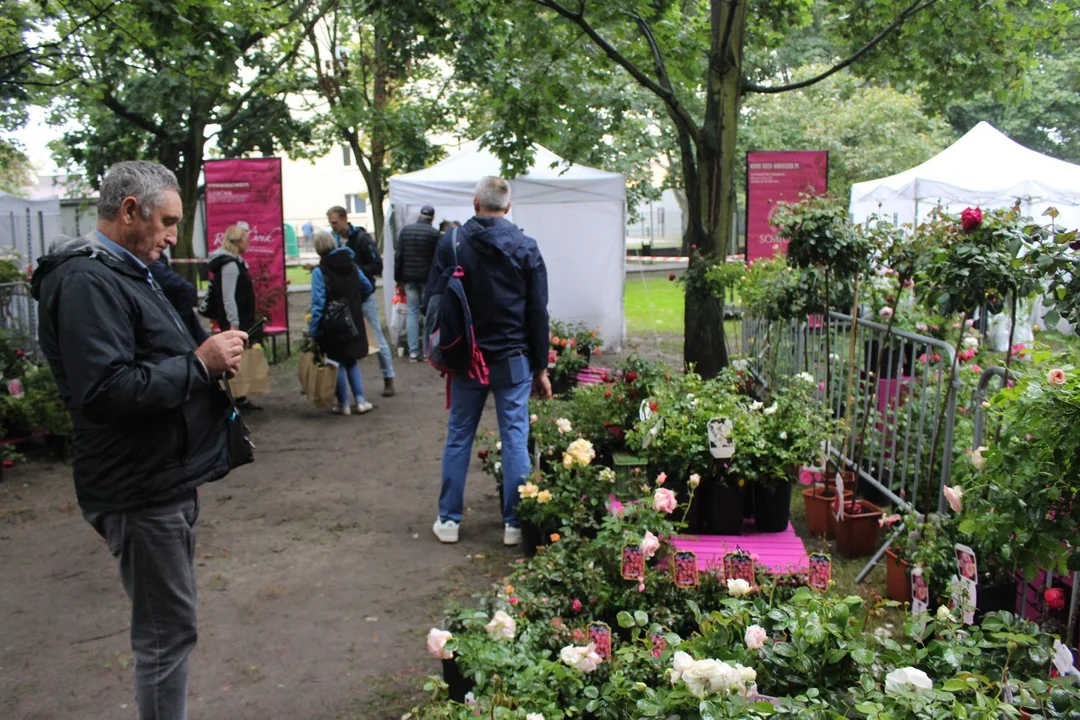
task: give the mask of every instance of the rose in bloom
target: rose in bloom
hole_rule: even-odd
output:
[[[764,629],[757,625],[750,625],[747,629],[744,635],[744,640],[749,650],[758,650],[763,646],[768,637],[767,633]]]
[[[776,413],[778,409],[778,405],[775,401],[770,407],[764,409],[763,413],[767,416],[771,416],[771,415]]]
[[[21,381],[17,379],[12,379],[7,384],[7,388],[10,395],[14,398],[18,399],[24,397],[24,389]]]
[[[913,667],[905,667],[894,670],[886,675],[885,684],[885,693],[895,695],[910,690],[925,692],[933,689],[933,683],[929,676],[923,671]]]
[[[700,699],[722,692],[730,692],[736,690],[745,696],[756,679],[756,671],[738,664],[732,665],[715,659],[695,660],[686,652],[680,651],[673,658],[672,685],[682,680],[691,694]]]
[[[561,538],[561,536],[557,533],[552,533],[549,537],[550,541],[554,543],[554,542],[558,542]]]
[[[1066,604],[1065,592],[1060,588],[1055,587],[1044,590],[1044,598],[1048,608],[1055,611],[1059,611],[1064,609]]]
[[[1066,380],[1066,374],[1063,370],[1055,368],[1048,373],[1048,381],[1051,386],[1059,386],[1065,384]]]
[[[960,487],[956,487],[944,486],[944,495],[949,505],[954,512],[958,513],[962,512],[963,506],[962,502],[963,492]]]
[[[21,349],[20,349],[16,351],[15,355],[16,359],[23,359],[25,356],[25,352]]]
[[[547,490],[542,490],[537,493],[536,499],[539,504],[546,504],[552,500],[552,493]]]
[[[963,339],[963,346],[969,348],[977,348],[980,343],[978,338],[973,336],[968,336]]]
[[[478,451],[477,455],[479,459],[483,460],[487,458],[489,454],[489,451],[485,449],[481,449],[483,450]]]
[[[502,444],[499,440],[496,444],[496,450],[501,452],[502,448]]]
[[[573,646],[573,645],[565,647],[560,651],[560,660],[565,664],[584,673],[590,673],[596,670],[602,662],[602,658],[596,653],[595,643],[589,643],[587,647]]]
[[[984,446],[980,446],[976,450],[972,452],[971,461],[976,470],[982,471],[986,468],[987,460],[983,454],[988,451],[988,447]]]
[[[970,232],[976,229],[980,226],[983,219],[983,214],[980,208],[972,208],[968,207],[961,214],[961,225],[966,232]]]
[[[612,483],[616,482],[617,476],[614,470],[610,468],[605,467],[600,470],[599,475],[600,480],[605,482]]]
[[[571,609],[576,613],[580,613],[582,609],[582,603],[578,598],[574,598],[571,603]]]
[[[879,520],[879,527],[890,527],[894,524],[902,519],[902,516],[898,514],[893,514],[886,516],[882,516]]]
[[[660,541],[652,532],[647,530],[641,542],[641,548],[644,554],[646,560],[653,558],[660,547]]]
[[[678,503],[674,492],[665,488],[657,488],[654,493],[653,502],[654,510],[668,514],[672,513],[677,507]]]
[[[938,621],[946,621],[951,619],[951,612],[948,606],[942,605],[938,608],[936,615]]]
[[[429,632],[427,638],[427,648],[429,653],[438,659],[445,660],[453,659],[453,652],[445,647],[447,643],[453,637],[451,633],[437,628],[432,628]]]
[[[567,453],[564,453],[562,460],[562,465],[563,463],[564,468],[568,469],[572,468],[574,461],[573,457]]]
[[[699,486],[701,479],[700,475],[695,473],[696,474],[691,474],[688,480],[688,487],[691,489],[695,489]]]
[[[672,272],[669,276],[669,281],[673,281],[676,279],[676,275],[673,273]]]
[[[545,720],[544,715],[539,713],[530,713],[526,715],[526,720]]]
[[[920,332],[926,332],[928,329],[927,323],[919,322],[917,323],[916,324],[916,329]]]
[[[516,635],[516,621],[502,610],[498,610],[494,615],[489,623],[485,625],[485,629],[489,636],[494,640],[513,640]]]
[[[589,465],[595,457],[595,451],[591,442],[583,438],[579,438],[569,445],[566,452],[576,463],[584,467]],[[565,455],[564,457],[564,466],[565,464]]]
[[[880,316],[885,319],[889,319],[893,317],[894,313],[893,308],[885,306],[881,308],[879,312]]]
[[[536,423],[538,420],[538,416],[535,414],[531,414],[530,417],[530,423]]]
[[[559,434],[566,434],[572,432],[572,426],[569,420],[565,418],[560,418],[556,420],[556,424]]]
[[[635,371],[630,371],[625,374],[625,382],[628,384],[633,384],[636,380],[639,374]]]
[[[14,468],[16,464],[15,460],[8,458],[2,461],[3,468],[9,469]]]
[[[743,597],[748,595],[752,592],[752,588],[747,580],[740,578],[727,579],[727,586],[730,595],[734,597]]]
[[[526,483],[518,487],[518,491],[521,498],[537,498],[539,491],[539,487],[531,482],[526,482]]]

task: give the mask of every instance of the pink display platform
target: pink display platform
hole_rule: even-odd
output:
[[[721,568],[725,553],[742,550],[756,558],[757,567],[775,574],[804,573],[808,571],[808,555],[802,540],[796,535],[790,523],[785,531],[778,533],[756,533],[752,521],[747,521],[744,527],[744,534],[740,536],[690,535],[677,536],[673,542],[678,549],[695,552],[700,570],[704,571],[713,568]]]

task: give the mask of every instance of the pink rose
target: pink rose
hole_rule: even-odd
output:
[[[882,516],[879,520],[879,527],[890,527],[894,524],[902,519],[902,516],[898,514],[893,514],[886,516]]]
[[[656,484],[661,487],[666,481],[666,477],[667,479],[666,473],[662,472],[656,477]]]
[[[580,600],[576,598],[574,598],[571,603],[571,609],[576,613],[580,613],[582,609],[582,604]]]
[[[657,488],[654,493],[653,504],[654,510],[668,514],[672,513],[677,507],[678,503],[674,492],[668,489],[662,488]]]
[[[920,332],[925,332],[929,329],[926,323],[925,323],[920,322],[916,324],[916,329]]]
[[[1067,379],[1066,374],[1062,369],[1054,368],[1048,374],[1048,381],[1050,385],[1057,386],[1064,385]],[[10,391],[10,383],[9,385],[9,393]]]
[[[980,208],[969,208],[964,209],[961,215],[961,225],[966,232],[970,232],[976,229],[980,226],[983,219],[983,214]]]
[[[651,559],[656,553],[660,546],[660,540],[650,531],[646,531],[645,535],[641,543],[641,547],[644,553],[645,560]]]
[[[952,510],[957,513],[962,512],[963,506],[962,502],[963,492],[960,487],[955,487],[945,486],[943,492],[946,499]]]
[[[750,625],[747,629],[744,635],[744,640],[749,650],[757,650],[762,648],[768,638],[768,634],[764,629],[757,625]]]
[[[22,398],[24,395],[24,389],[21,381],[17,379],[12,379],[7,384],[7,389],[10,395],[14,398]]]
[[[445,660],[453,659],[453,652],[445,647],[446,643],[453,637],[451,633],[437,628],[432,628],[427,637],[427,648],[429,653],[438,659]]]
[[[884,307],[879,310],[879,315],[884,319],[889,319],[893,317],[894,312],[891,307]]]

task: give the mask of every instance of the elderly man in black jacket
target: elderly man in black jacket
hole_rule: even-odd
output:
[[[395,282],[403,287],[407,298],[407,308],[408,312],[406,329],[410,360],[419,361],[421,354],[419,324],[422,297],[429,275],[440,233],[433,226],[435,211],[431,205],[425,205],[421,210],[418,221],[403,228],[400,233],[395,249]],[[427,355],[426,341],[423,348],[423,354]]]
[[[122,584],[132,603],[130,636],[135,659],[135,691],[139,720],[181,720],[186,717],[188,662],[196,641],[195,523],[199,512],[197,487],[222,477],[231,469],[225,420],[229,404],[218,378],[238,368],[247,336],[241,331],[222,332],[197,346],[148,269],[166,247],[174,245],[183,210],[174,173],[152,162],[120,162],[109,169],[100,188],[97,231],[78,239],[58,238],[49,254],[41,259],[32,279],[33,296],[40,302],[40,341],[73,422],[73,472],[77,499],[87,521],[103,536],[118,563]]]

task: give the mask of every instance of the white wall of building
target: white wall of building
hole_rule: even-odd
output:
[[[300,160],[282,159],[283,204],[285,222],[293,225],[302,244],[302,227],[305,222],[311,222],[315,228],[327,228],[326,211],[332,206],[343,206],[350,210],[349,219],[352,224],[365,227],[369,231],[373,231],[372,218],[367,198],[367,187],[350,150],[347,154],[339,145],[326,156],[313,160]]]

